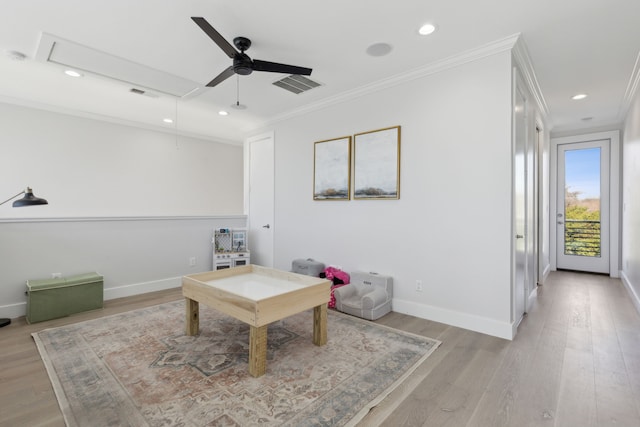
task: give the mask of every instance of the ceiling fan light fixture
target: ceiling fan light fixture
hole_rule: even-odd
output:
[[[425,35],[429,35],[435,32],[436,31],[436,27],[435,25],[430,23],[426,23],[421,26],[418,31],[419,34],[424,36]]]

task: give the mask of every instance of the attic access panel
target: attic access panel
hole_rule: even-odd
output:
[[[66,40],[50,34],[42,33],[36,54],[36,60],[82,71],[98,76],[123,82],[133,86],[140,87],[160,93],[181,98],[194,95],[203,89],[202,85],[180,77],[140,64]]]

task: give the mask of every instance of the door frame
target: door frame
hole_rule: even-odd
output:
[[[512,311],[511,316],[514,328],[514,334],[528,308],[529,278],[530,267],[528,250],[529,246],[529,219],[528,211],[529,203],[528,185],[529,181],[528,158],[530,142],[529,109],[529,94],[517,69],[513,68],[514,79],[512,106],[512,196],[513,200],[512,213]],[[518,115],[522,115],[522,129],[519,128]],[[522,97],[522,105],[518,105],[518,96]],[[523,136],[525,140],[519,140],[519,135]],[[521,112],[517,108],[522,108]]]
[[[621,171],[619,131],[607,131],[563,137],[552,138],[550,149],[550,166],[549,170],[550,178],[550,225],[549,230],[551,271],[557,270],[557,228],[555,222],[557,209],[558,155],[558,145],[603,140],[609,140],[610,145],[609,160],[609,247],[610,254],[609,263],[609,277],[620,278],[620,183]]]
[[[512,155],[512,218],[511,229],[512,233],[511,250],[511,318],[514,337],[518,326],[524,316],[531,308],[537,296],[537,287],[540,276],[538,272],[539,253],[540,249],[539,230],[539,223],[540,215],[538,201],[538,194],[540,190],[540,177],[538,168],[540,163],[540,146],[542,142],[536,129],[542,131],[543,127],[535,106],[531,103],[532,95],[518,68],[514,66],[513,70],[512,89],[511,143]],[[518,147],[518,138],[516,114],[517,98],[518,93],[522,96],[524,103],[524,133],[522,171],[518,171],[518,161],[517,157]],[[518,204],[517,185],[518,173],[522,173],[522,177],[524,181],[524,192],[521,206],[524,210],[522,235],[522,239],[518,238],[519,232],[517,212]],[[523,281],[519,282],[518,267],[518,247],[521,242],[524,246],[524,273]]]
[[[609,236],[610,230],[610,222],[609,195],[610,189],[609,180],[611,175],[610,170],[610,139],[585,142],[579,142],[557,145],[557,172],[556,205],[558,210],[555,215],[556,237],[556,267],[571,270],[609,274],[610,270],[610,240]],[[600,233],[600,256],[594,257],[565,254],[567,222],[565,205],[567,184],[565,180],[566,174],[566,162],[567,154],[590,149],[599,149],[599,161],[600,217],[601,228]],[[560,211],[565,211],[561,217]],[[561,193],[560,189],[566,189]]]
[[[271,251],[270,260],[265,267],[273,267],[275,262],[275,235],[274,231],[275,227],[275,134],[272,130],[246,139],[243,144],[244,182],[244,209],[247,220],[247,231],[250,235],[253,228],[259,228],[252,225],[251,210],[251,148],[252,144],[264,141],[271,141],[272,145],[272,158],[271,158],[273,170],[273,187],[271,196],[273,197],[273,209],[271,213],[271,217],[269,223],[269,230],[271,242],[269,246]],[[247,243],[251,245],[250,238]],[[257,258],[261,256],[256,252]]]

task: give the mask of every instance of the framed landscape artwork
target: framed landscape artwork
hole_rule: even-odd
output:
[[[400,126],[387,128],[356,134],[354,138],[354,199],[399,199],[400,191]]]
[[[315,142],[314,147],[314,189],[313,196],[314,200],[350,200],[351,144],[351,136]]]

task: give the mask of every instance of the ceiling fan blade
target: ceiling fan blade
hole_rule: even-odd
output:
[[[233,66],[230,66],[221,73],[205,86],[209,87],[213,87],[230,77],[234,74],[234,71]]]
[[[265,61],[259,60],[253,60],[253,71],[261,71],[283,73],[298,75],[311,75],[312,69],[308,68],[284,64]]]
[[[238,52],[234,47],[207,22],[204,18],[200,17],[193,17],[191,19],[222,49],[229,57],[233,59]]]

